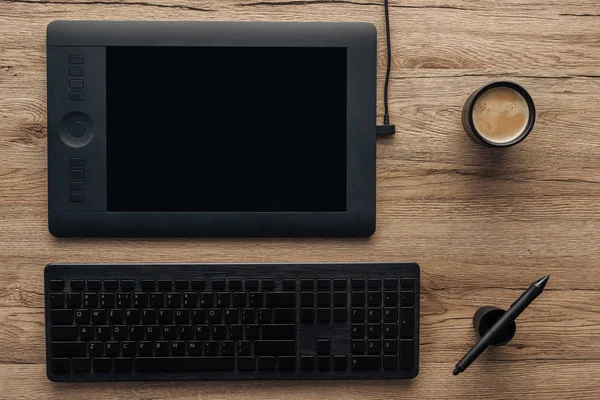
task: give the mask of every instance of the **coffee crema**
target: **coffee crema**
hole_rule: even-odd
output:
[[[529,121],[530,111],[526,100],[519,92],[511,88],[503,86],[497,86],[489,89],[480,95],[473,107],[472,116],[473,122],[476,129],[479,134],[490,142],[502,144],[510,142],[518,138],[525,130]]]

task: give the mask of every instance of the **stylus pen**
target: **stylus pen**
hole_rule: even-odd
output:
[[[549,275],[532,283],[529,287],[510,307],[486,333],[481,338],[478,342],[456,365],[453,371],[453,375],[457,375],[467,369],[476,359],[492,342],[497,333],[502,331],[508,327],[529,305],[534,300],[542,293],[549,279]]]

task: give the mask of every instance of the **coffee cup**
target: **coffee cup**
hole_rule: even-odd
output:
[[[489,147],[507,147],[515,145],[525,139],[531,131],[535,123],[536,114],[534,102],[528,92],[521,86],[515,83],[507,81],[497,81],[488,84],[474,92],[466,101],[463,108],[462,119],[464,129],[468,136],[477,143]]]

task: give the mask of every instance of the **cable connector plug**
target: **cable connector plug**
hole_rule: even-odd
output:
[[[384,117],[384,124],[382,125],[377,125],[376,130],[376,134],[379,135],[390,135],[395,134],[395,125],[390,125],[390,122],[389,115],[386,114]]]

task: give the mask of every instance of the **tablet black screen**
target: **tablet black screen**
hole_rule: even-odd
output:
[[[107,202],[108,212],[346,212],[346,185],[347,65],[345,48],[219,47],[107,47]]]

